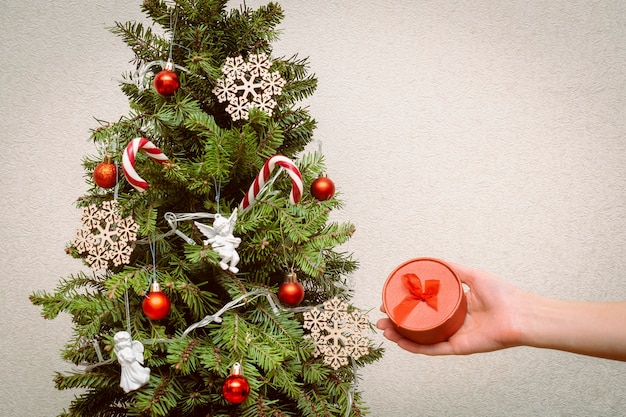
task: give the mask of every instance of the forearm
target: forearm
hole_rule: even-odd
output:
[[[520,331],[520,344],[530,346],[553,349],[617,360],[626,361],[626,302],[581,302],[558,300],[531,294],[527,294],[525,308],[520,312],[522,327]]]

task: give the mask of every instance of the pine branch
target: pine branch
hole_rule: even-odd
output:
[[[232,50],[240,54],[254,53],[268,49],[270,43],[278,39],[279,33],[275,28],[284,17],[282,10],[278,4],[274,3],[270,3],[255,10],[248,8],[242,8],[242,10],[233,9],[226,19],[222,22],[224,37],[223,42]]]
[[[167,46],[167,41],[154,34],[150,28],[144,28],[143,24],[139,22],[130,22],[122,23],[116,22],[115,26],[110,29],[112,33],[120,37],[132,50],[136,57],[135,62],[139,63],[143,61],[148,62],[162,59],[161,51],[165,50]]]
[[[174,369],[182,375],[188,375],[197,370],[200,364],[199,357],[197,356],[196,349],[201,343],[201,341],[197,339],[187,339],[171,343],[168,345],[168,354],[167,358],[168,362],[174,365]]]
[[[131,404],[118,388],[117,392],[110,390],[94,390],[79,396],[72,403],[69,412],[61,415],[60,417],[128,417],[128,408]]]
[[[258,141],[255,154],[259,159],[257,159],[261,164],[278,152],[278,150],[284,142],[284,137],[282,128],[262,111],[252,108],[250,114],[249,125],[255,130]]]
[[[144,415],[148,415],[152,417],[162,417],[169,416],[171,411],[177,406],[181,392],[178,384],[171,374],[158,375],[152,371],[148,387],[140,390],[135,394],[136,402],[133,408]]]
[[[119,372],[111,372],[96,371],[92,372],[77,372],[65,375],[56,372],[55,383],[56,388],[60,390],[81,388],[98,389],[107,389],[118,384],[119,382]]]
[[[37,291],[29,296],[29,299],[34,305],[43,306],[42,316],[47,319],[55,319],[60,312],[72,312],[73,300],[77,295],[80,290],[92,288],[97,290],[101,289],[101,283],[93,278],[81,272],[82,273],[61,279],[53,295],[45,291]]]
[[[279,153],[290,155],[301,152],[304,148],[312,139],[314,130],[316,126],[316,122],[309,114],[307,110],[303,109],[294,109],[290,107],[286,109],[280,108],[281,117],[279,124],[283,132],[284,139],[283,144],[278,150]]]

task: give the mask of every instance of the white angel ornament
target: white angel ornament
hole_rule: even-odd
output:
[[[198,222],[193,222],[207,239],[203,241],[205,245],[211,245],[212,249],[218,253],[221,257],[220,266],[223,270],[228,270],[236,274],[239,270],[236,266],[240,259],[236,249],[241,242],[241,239],[233,236],[234,225],[236,221],[237,213],[236,208],[228,219],[219,214],[215,214],[215,218],[212,227]]]
[[[125,393],[138,389],[147,383],[150,377],[150,368],[142,366],[144,362],[143,354],[144,348],[141,342],[132,340],[131,335],[125,331],[119,331],[114,336],[114,350],[121,367],[121,376],[120,385]]]

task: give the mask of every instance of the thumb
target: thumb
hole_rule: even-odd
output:
[[[478,275],[476,269],[463,265],[452,262],[446,261],[458,276],[462,283],[464,283],[471,287],[476,281]]]

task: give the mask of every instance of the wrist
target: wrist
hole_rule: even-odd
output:
[[[521,300],[518,311],[517,340],[519,346],[543,347],[544,335],[547,331],[546,327],[549,323],[551,318],[550,308],[548,307],[549,301],[548,299],[535,294],[523,292],[521,295]]]
[[[517,289],[511,296],[508,303],[509,311],[508,334],[504,341],[505,347],[528,346],[532,346],[531,342],[535,340],[537,316],[537,306],[541,302],[536,295]]]

